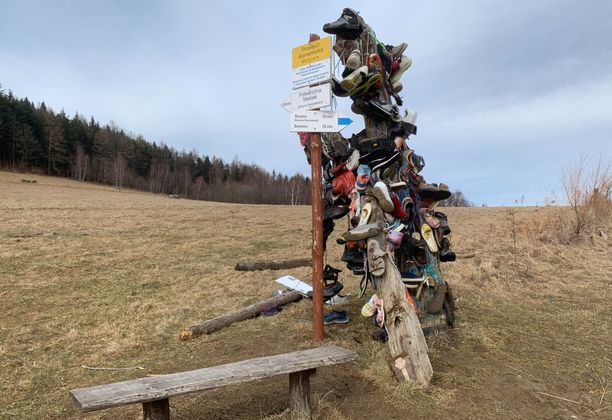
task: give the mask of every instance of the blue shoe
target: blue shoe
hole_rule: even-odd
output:
[[[346,311],[333,311],[328,314],[324,316],[324,323],[325,325],[334,324],[341,324],[348,323],[349,319]]]

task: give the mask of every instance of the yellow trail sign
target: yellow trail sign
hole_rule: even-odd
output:
[[[301,45],[292,49],[292,67],[293,69],[322,60],[331,58],[331,37],[329,36],[319,40]]]

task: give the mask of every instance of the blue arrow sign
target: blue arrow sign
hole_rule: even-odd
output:
[[[346,117],[339,117],[338,120],[338,125],[349,125],[353,122],[350,118]]]

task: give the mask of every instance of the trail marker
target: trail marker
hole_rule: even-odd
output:
[[[302,111],[290,113],[290,132],[313,132],[317,133],[326,132],[339,132],[347,126],[352,123],[351,119],[340,113],[332,111]]]
[[[329,83],[319,85],[310,87],[309,86],[294,90],[291,92],[281,105],[287,112],[293,112],[317,109],[331,105],[332,95],[331,84]]]
[[[328,36],[322,39],[295,47],[292,51],[292,71],[293,89],[296,89],[331,80],[331,72],[332,68],[331,61],[331,37]]]

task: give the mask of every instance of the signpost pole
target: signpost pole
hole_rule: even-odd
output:
[[[323,305],[323,261],[324,257],[323,244],[323,212],[322,189],[322,156],[321,137],[320,133],[311,133],[311,191],[312,213],[312,279],[313,283],[312,310],[313,337],[314,341],[319,342],[324,340]],[[319,36],[311,33],[309,43],[318,40]]]

